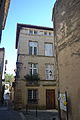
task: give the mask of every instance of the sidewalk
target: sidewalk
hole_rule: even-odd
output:
[[[59,120],[58,117],[58,111],[56,110],[36,110],[38,111],[34,110],[28,110],[27,112],[23,111],[22,112],[24,115],[26,119],[27,120]]]

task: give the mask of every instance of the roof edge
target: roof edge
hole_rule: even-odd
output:
[[[53,31],[54,29],[50,27],[40,26],[28,24],[23,24],[17,23],[16,36],[16,44],[15,48],[17,49],[18,42],[20,30],[24,27],[29,28],[40,29],[45,30],[49,30]]]

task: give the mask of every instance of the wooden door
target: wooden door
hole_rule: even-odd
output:
[[[49,109],[54,109],[55,107],[55,90],[53,89],[49,90],[48,88],[46,91],[46,108]]]

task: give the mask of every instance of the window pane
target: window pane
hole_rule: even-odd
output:
[[[32,75],[32,69],[30,69],[29,74]]]
[[[28,99],[32,99],[32,90],[28,90]]]
[[[37,64],[33,64],[33,67],[36,68],[37,68]]]
[[[38,71],[37,64],[29,64],[29,74],[31,74],[32,75],[37,73]]]
[[[38,50],[37,46],[37,42],[29,42],[29,51],[30,55],[37,55],[37,48]]]
[[[53,56],[53,53],[52,44],[45,44],[45,55],[48,56]]]
[[[33,74],[37,74],[37,69],[34,69],[33,72]]]
[[[34,55],[37,55],[37,47],[34,47]]]
[[[33,90],[28,90],[28,102],[31,103],[38,103],[38,90],[36,89],[31,89]]]
[[[29,47],[29,55],[32,55],[32,47]]]
[[[47,35],[47,32],[44,32],[44,35]]]
[[[37,31],[34,31],[34,34],[37,34]]]
[[[50,37],[51,36],[51,32],[49,32]]]
[[[33,31],[31,30],[28,31],[30,32],[28,33],[33,34]]]

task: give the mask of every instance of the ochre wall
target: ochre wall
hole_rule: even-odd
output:
[[[53,12],[54,27],[55,43],[57,49],[58,63],[58,70],[59,74],[58,78],[59,80],[59,84],[60,92],[64,93],[66,90],[68,95],[69,115],[69,120],[79,120],[80,118],[80,93],[79,95],[80,91],[80,0],[57,0],[54,7]],[[62,116],[63,120],[64,118],[64,113]]]

